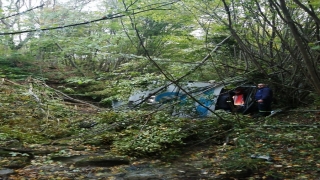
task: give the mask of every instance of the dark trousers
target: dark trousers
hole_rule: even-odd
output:
[[[258,105],[259,115],[263,116],[267,116],[271,114],[271,101],[270,103],[268,102],[264,102],[262,103],[258,103]]]

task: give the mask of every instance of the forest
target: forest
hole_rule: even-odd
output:
[[[320,107],[320,2],[316,0],[101,0],[0,0],[0,175],[0,179],[54,179],[67,180],[71,179],[152,180],[259,179],[275,180],[288,179],[320,179],[319,129]],[[249,86],[253,92],[257,83],[265,83],[273,90],[272,115],[265,117],[253,118],[252,113],[240,113],[233,110],[211,109],[199,95],[200,90],[188,89],[188,83],[223,85],[222,93],[208,94],[202,87],[200,96],[204,94],[213,102],[239,87]],[[156,93],[163,91],[161,87],[176,87],[180,93],[168,100],[154,103],[157,99]],[[204,117],[197,115],[196,105],[210,111],[210,115]],[[139,94],[140,101],[132,106],[132,94]],[[142,94],[147,91],[155,94]]]

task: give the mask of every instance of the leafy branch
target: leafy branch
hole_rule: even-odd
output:
[[[151,9],[140,10],[141,8],[132,9],[129,11],[130,10],[126,10],[126,11],[113,14],[109,14],[100,18],[85,22],[72,24],[54,27],[43,28],[26,30],[22,31],[8,32],[4,33],[0,33],[0,35],[9,35],[26,33],[30,32],[43,31],[59,29],[63,29],[64,28],[77,26],[84,25],[88,24],[105,20],[109,20],[123,17],[128,16],[134,15],[154,10],[158,10],[158,8],[170,5],[178,2],[173,1],[175,2],[170,2],[159,5],[160,6],[149,8]]]

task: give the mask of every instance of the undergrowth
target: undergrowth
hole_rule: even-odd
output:
[[[108,146],[113,154],[127,155],[131,157],[146,157],[159,158],[165,161],[178,159],[194,147],[210,148],[207,154],[214,154],[207,157],[203,155],[195,156],[194,158],[203,160],[207,163],[202,167],[215,169],[217,174],[234,177],[244,176],[248,177],[293,178],[299,173],[299,179],[319,177],[320,168],[319,143],[320,136],[318,132],[318,114],[314,112],[301,113],[285,112],[273,117],[254,119],[241,115],[236,115],[222,111],[216,111],[219,117],[223,117],[225,121],[215,116],[201,119],[183,118],[172,116],[165,111],[142,111],[136,110],[114,111],[102,108],[98,111],[88,105],[66,102],[60,92],[48,88],[38,81],[33,79],[18,84],[11,81],[2,81],[0,88],[1,107],[0,112],[0,145],[8,147],[27,147],[33,144],[45,144],[62,139],[69,145],[88,144],[99,146]],[[90,126],[80,126],[84,123],[89,123]],[[202,154],[199,151],[194,153]]]

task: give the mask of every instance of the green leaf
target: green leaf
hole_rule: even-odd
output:
[[[312,50],[320,50],[320,45],[315,46],[311,47]]]
[[[12,155],[11,156],[15,157],[16,156],[21,153],[12,152],[8,153]]]

